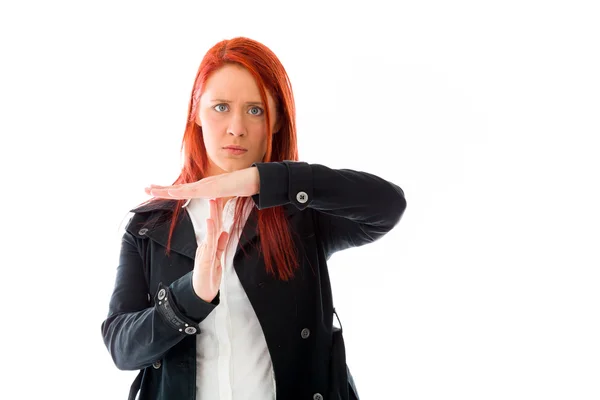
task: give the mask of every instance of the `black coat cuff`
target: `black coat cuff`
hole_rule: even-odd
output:
[[[191,335],[200,333],[199,325],[214,309],[220,302],[220,291],[210,304],[197,296],[192,285],[192,270],[167,287],[160,283],[155,298],[155,306],[158,312],[172,327],[180,332]]]
[[[309,206],[313,198],[313,181],[311,165],[305,162],[285,160],[281,162],[267,162],[253,163],[252,166],[258,168],[260,183],[259,193],[252,197],[258,209],[262,209],[289,204],[294,204],[298,209],[303,210]]]

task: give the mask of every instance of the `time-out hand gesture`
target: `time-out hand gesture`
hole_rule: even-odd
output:
[[[229,236],[228,232],[222,230],[222,219],[223,203],[222,199],[211,200],[209,200],[210,206],[210,217],[206,221],[207,225],[205,238],[196,251],[194,267],[192,275],[193,288],[197,296],[207,302],[212,302],[219,290],[221,282],[222,270],[221,257],[227,245]]]

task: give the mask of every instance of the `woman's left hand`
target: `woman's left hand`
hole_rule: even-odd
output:
[[[207,198],[212,199],[232,197],[238,196],[243,197],[248,197],[259,193],[260,183],[258,168],[254,167],[247,168],[228,173],[207,177],[195,182],[169,186],[151,185],[145,188],[146,193],[155,197],[169,199],[176,199]]]

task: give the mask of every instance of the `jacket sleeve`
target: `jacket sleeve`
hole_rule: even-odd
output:
[[[332,169],[320,164],[309,164],[305,162],[287,160],[282,162],[255,163],[251,165],[258,168],[260,180],[260,192],[252,197],[258,209],[262,209],[291,203],[301,210],[308,207],[316,211],[316,228],[320,231],[327,256],[347,248],[361,246],[379,239],[397,225],[403,214],[406,207],[406,202],[403,190],[395,184],[370,173],[346,169]]]
[[[101,328],[104,342],[116,366],[122,370],[135,370],[145,368],[160,358],[172,347],[188,335],[195,335],[201,333],[198,325],[219,303],[219,294],[211,303],[207,303],[196,295],[192,286],[192,272],[187,273],[167,286],[160,284],[156,293],[152,304],[145,275],[143,253],[144,239],[139,238],[126,231],[123,235],[115,283],[109,306],[108,316],[103,322]]]

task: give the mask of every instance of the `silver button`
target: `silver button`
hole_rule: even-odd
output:
[[[159,300],[163,300],[165,298],[166,294],[166,293],[165,289],[160,289],[158,293],[158,298]]]
[[[308,328],[304,328],[301,332],[301,337],[304,339],[308,338],[310,335],[310,330]]]
[[[155,361],[152,365],[155,369],[159,369],[161,366],[161,362],[162,361],[159,360]]]
[[[147,233],[148,229],[147,228],[143,228],[141,229],[140,229],[138,233],[140,234],[138,235],[145,235]]]
[[[306,192],[302,191],[300,191],[299,193],[298,191],[296,198],[298,202],[302,203],[306,203],[308,200],[308,196]]]
[[[189,327],[185,328],[185,333],[191,335],[196,333],[197,332],[196,328],[192,327]]]
[[[315,393],[313,396],[313,399],[316,400],[323,400],[323,396],[319,393]]]

